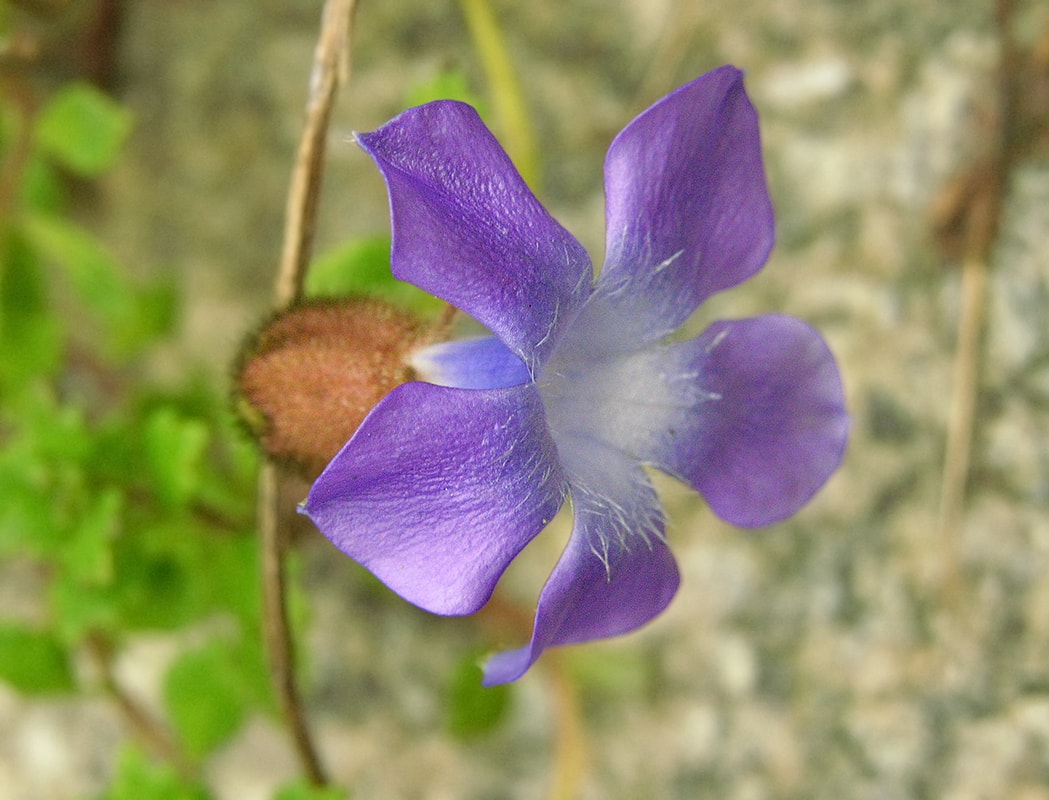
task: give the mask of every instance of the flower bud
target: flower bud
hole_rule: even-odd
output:
[[[241,417],[268,456],[297,468],[308,478],[315,478],[349,439],[372,408],[387,392],[413,377],[405,357],[426,333],[426,326],[419,318],[376,299],[358,298],[307,302],[280,313],[248,342],[238,362],[235,379],[236,405]]]

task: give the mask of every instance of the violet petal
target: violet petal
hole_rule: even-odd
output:
[[[470,106],[454,101],[438,101],[407,110],[373,133],[357,134],[357,142],[377,162],[389,189],[393,233],[392,268],[395,275],[457,306],[485,325],[525,362],[533,374],[553,347],[561,330],[590,293],[593,275],[590,259],[581,244],[548,213],[530,191],[493,135]]]
[[[443,342],[419,349],[411,355],[409,362],[421,379],[439,385],[470,389],[491,389],[508,387],[528,382],[530,377],[524,362],[495,337],[488,336],[476,338]]]
[[[773,523],[792,515],[821,487],[842,461],[849,425],[841,379],[836,363],[824,340],[814,329],[797,319],[782,315],[767,315],[742,320],[716,322],[694,340],[677,346],[679,358],[690,360],[699,390],[695,408],[668,427],[645,459],[692,484],[721,518],[739,526],[758,526]]]
[[[601,450],[600,478],[591,470],[587,480],[601,480],[600,490],[573,482],[572,495],[575,527],[567,545],[540,596],[531,643],[522,648],[497,654],[486,662],[484,683],[489,686],[516,680],[529,668],[546,648],[624,634],[646,623],[666,608],[679,587],[678,567],[664,539],[662,508],[649,480],[640,466],[613,450]],[[586,446],[600,448],[593,441]]]
[[[635,320],[632,333],[643,345],[676,330],[707,296],[737,284],[756,273],[766,261],[774,240],[774,220],[762,163],[757,115],[745,92],[741,71],[727,65],[704,75],[663,98],[631,122],[612,142],[605,164],[607,255],[597,289],[612,298],[626,320]]]
[[[424,383],[407,383],[397,388],[383,399],[313,485],[303,510],[339,549],[369,569],[390,588],[414,604],[437,614],[469,614],[483,606],[509,562],[554,517],[566,494],[565,481],[545,425],[538,391],[531,385],[482,391],[447,388]]]

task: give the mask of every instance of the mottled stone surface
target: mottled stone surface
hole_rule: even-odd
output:
[[[796,518],[764,531],[740,532],[717,521],[685,489],[661,480],[684,584],[671,609],[643,631],[617,641],[573,649],[566,661],[575,673],[586,726],[585,798],[839,799],[1049,799],[1049,153],[1029,158],[1011,176],[1000,239],[994,250],[971,486],[964,525],[950,543],[937,538],[936,525],[958,308],[959,271],[933,248],[928,210],[944,183],[984,150],[997,50],[990,2],[763,0],[703,3],[644,0],[496,1],[542,144],[544,201],[600,260],[603,236],[602,161],[609,140],[635,112],[676,86],[725,61],[741,65],[761,116],[780,234],[770,266],[756,279],[709,302],[695,322],[777,309],[819,325],[841,361],[855,430],[844,467]],[[232,352],[243,331],[265,309],[279,245],[284,188],[298,131],[319,3],[138,0],[130,5],[122,70],[122,94],[141,120],[131,154],[108,186],[109,233],[128,262],[178,271],[189,294],[181,352],[198,361]],[[444,733],[444,691],[457,659],[495,643],[475,621],[433,618],[390,596],[322,541],[307,545],[306,589],[315,606],[308,638],[310,708],[331,770],[361,798],[530,798],[542,796],[549,778],[556,698],[541,668],[517,686],[510,721],[492,736],[463,744]],[[386,198],[376,170],[348,140],[351,129],[371,129],[399,110],[409,89],[448,65],[459,65],[484,89],[455,3],[361,1],[352,79],[335,116],[319,238],[322,248],[352,235],[386,230]],[[15,787],[14,799],[76,796],[98,787],[115,741],[116,717],[91,701],[28,707],[0,692],[0,784]],[[224,798],[259,799],[295,771],[291,752],[273,723],[259,719],[208,766]],[[530,608],[567,532],[558,524],[511,569],[504,595]],[[1019,30],[1046,31],[1049,8],[1021,1]],[[54,763],[64,776],[41,784],[33,758],[44,752],[77,752]],[[128,668],[146,670],[157,656],[147,648]]]

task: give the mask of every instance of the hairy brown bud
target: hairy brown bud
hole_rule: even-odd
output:
[[[310,479],[317,476],[357,429],[369,411],[389,391],[412,377],[405,357],[426,333],[423,321],[376,299],[349,298],[340,300],[306,302],[276,316],[245,347],[235,376],[238,412],[269,456],[298,468]]]

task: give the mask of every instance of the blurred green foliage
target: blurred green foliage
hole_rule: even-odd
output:
[[[164,385],[144,379],[153,347],[172,333],[178,310],[173,286],[163,281],[136,279],[96,235],[77,222],[73,180],[100,176],[118,156],[132,126],[131,114],[94,87],[70,82],[46,101],[34,117],[12,101],[0,106],[0,153],[8,175],[18,179],[0,201],[0,551],[5,568],[44,576],[40,607],[34,614],[0,616],[0,679],[21,692],[35,694],[86,690],[73,666],[79,656],[94,655],[104,673],[123,644],[140,631],[172,631],[195,625],[217,630],[195,649],[176,657],[162,686],[168,719],[157,723],[173,730],[178,747],[195,760],[229,739],[249,713],[270,711],[272,703],[261,645],[258,554],[253,532],[256,452],[234,432],[223,393],[212,376],[189,373],[181,385]],[[130,751],[119,762],[109,798],[198,798],[207,794]]]
[[[28,696],[119,691],[110,668],[123,647],[144,631],[182,634],[194,644],[174,658],[160,686],[165,718],[151,721],[159,738],[171,738],[171,751],[159,757],[126,746],[115,763],[109,789],[96,800],[206,800],[213,795],[196,778],[201,761],[230,739],[250,715],[275,711],[263,649],[259,556],[254,527],[257,451],[235,431],[222,382],[212,373],[187,369],[175,385],[149,377],[155,349],[174,334],[179,312],[176,286],[168,279],[132,273],[108,245],[79,220],[78,196],[114,164],[135,125],[130,111],[90,84],[72,81],[49,93],[28,83],[17,91],[0,90],[0,576],[30,576],[31,602],[0,611],[0,681]],[[388,235],[351,240],[316,259],[306,289],[312,295],[372,294],[428,317],[444,304],[391,275]],[[472,660],[461,664],[448,681],[447,727],[455,737],[472,738],[491,731],[506,717],[511,689],[481,689],[479,669]],[[450,96],[480,106],[461,72],[451,71],[412,91],[413,103]],[[275,800],[339,800],[346,792],[297,782],[279,789]],[[301,596],[289,598],[296,624],[307,615]],[[22,93],[41,93],[26,104]],[[78,667],[93,659],[93,670]]]
[[[25,693],[64,691],[73,688],[74,682],[66,652],[59,641],[48,631],[35,630],[6,621],[0,623],[0,668],[5,680],[15,688]]]
[[[348,295],[365,295],[379,297],[423,316],[435,315],[443,306],[442,302],[412,285],[394,278],[390,268],[391,241],[389,235],[377,235],[350,240],[322,254],[312,263],[306,279],[306,293],[314,297],[342,297]]]
[[[410,87],[405,99],[405,107],[412,107],[438,100],[455,100],[466,103],[474,107],[482,118],[487,119],[488,115],[487,106],[471,88],[464,70],[456,68],[451,68],[435,73],[429,80]]]
[[[333,787],[315,787],[303,780],[301,780],[281,788],[274,796],[274,800],[345,800],[349,796],[344,789]]]
[[[132,127],[131,114],[94,86],[84,83],[70,83],[59,90],[36,120],[35,139],[41,155],[85,178],[99,176],[113,163]]]
[[[155,763],[137,749],[127,746],[120,755],[116,767],[116,773],[108,791],[93,800],[210,800],[211,795],[202,787],[180,776],[176,770],[169,765]]]
[[[450,679],[447,698],[447,729],[453,736],[463,739],[471,739],[493,731],[506,718],[510,705],[511,687],[507,684],[484,688],[481,683],[483,671],[475,655],[461,661]]]

